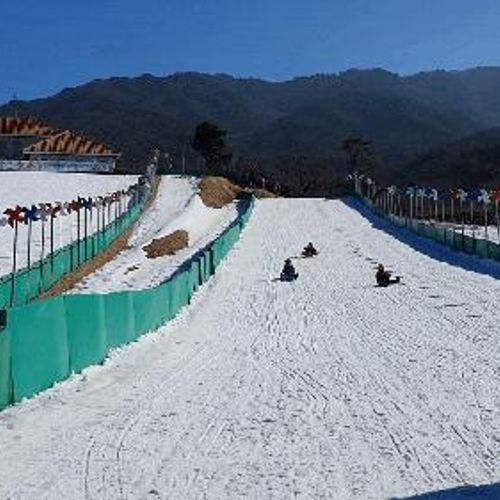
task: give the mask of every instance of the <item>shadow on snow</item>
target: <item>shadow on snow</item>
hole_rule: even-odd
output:
[[[500,483],[495,484],[474,486],[465,486],[432,492],[425,493],[409,497],[401,498],[394,498],[390,500],[496,500],[500,499]]]
[[[352,198],[343,198],[342,201],[349,207],[355,210],[371,223],[373,227],[386,233],[404,243],[419,252],[440,261],[478,273],[487,275],[500,280],[500,263],[490,259],[486,259],[456,251],[444,245],[424,237],[418,235],[407,229],[397,227],[389,221],[375,214],[359,200]],[[500,495],[496,498],[500,499]]]

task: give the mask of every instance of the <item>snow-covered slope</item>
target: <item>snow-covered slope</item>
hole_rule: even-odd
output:
[[[236,204],[230,204],[220,209],[215,209],[205,206],[197,194],[197,179],[174,176],[163,176],[161,182],[157,198],[150,209],[146,211],[130,240],[130,247],[121,253],[114,259],[78,284],[73,291],[77,293],[102,292],[147,288],[156,285],[173,273],[177,267],[198,249],[207,244],[236,218],[237,214]],[[172,256],[166,256],[154,259],[147,259],[143,247],[153,239],[168,235],[180,228],[189,232],[189,246]]]
[[[137,181],[137,176],[125,175],[108,175],[78,174],[47,172],[0,172],[0,217],[6,208],[11,208],[16,205],[25,206],[47,202],[64,201],[69,201],[79,196],[85,197],[105,194],[126,188]],[[8,226],[0,227],[0,276],[10,272],[12,264],[12,250],[13,230]],[[55,234],[54,247],[58,248],[71,242],[72,236],[76,238],[76,216],[55,219]],[[26,266],[28,229],[24,225],[19,228],[18,255],[18,268]],[[41,224],[37,223],[33,225],[32,256],[33,261],[40,259],[41,233]]]
[[[500,266],[460,255],[398,231],[389,236],[384,222],[368,220],[342,201],[306,200],[260,200],[242,237],[214,277],[175,322],[114,355],[104,366],[92,368],[34,399],[0,413],[0,498],[143,499],[378,499],[399,498],[469,484],[500,483],[499,351]],[[322,253],[315,259],[294,261],[300,276],[296,283],[274,283],[285,257],[295,255],[311,239]],[[380,261],[403,275],[405,284],[384,289],[374,287],[374,264]],[[486,486],[484,498],[498,498],[498,486]]]

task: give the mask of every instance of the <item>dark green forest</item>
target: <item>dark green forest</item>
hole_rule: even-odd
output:
[[[135,78],[116,78],[97,80],[44,99],[11,102],[0,108],[0,113],[35,116],[56,127],[75,129],[122,151],[119,169],[124,172],[140,171],[157,147],[163,154],[162,168],[174,172],[204,172],[205,164],[200,151],[192,148],[196,127],[206,121],[224,130],[225,150],[231,152],[229,161],[209,165],[211,172],[225,174],[296,196],[330,195],[341,189],[343,179],[351,167],[351,158],[342,146],[348,138],[358,137],[370,143],[370,161],[363,165],[364,170],[381,182],[400,184],[419,183],[470,187],[498,185],[500,181],[500,68],[477,68],[458,72],[435,71],[404,77],[381,69],[348,71],[340,74],[310,76],[279,83],[248,78],[240,79],[221,74],[180,73],[165,77],[145,75]]]

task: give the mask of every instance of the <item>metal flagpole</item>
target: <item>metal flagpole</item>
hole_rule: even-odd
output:
[[[50,215],[50,251],[51,271],[52,276],[54,272],[54,225],[55,213],[56,207],[52,207]]]
[[[27,265],[28,269],[31,269],[31,245],[32,225],[32,221],[30,217],[28,220],[28,229],[27,250]]]
[[[17,253],[18,231],[18,222],[16,219],[14,222],[13,252],[13,262],[11,278],[11,284],[10,303],[10,307],[13,307],[15,303],[15,277],[17,269]]]
[[[43,204],[41,219],[41,249],[40,272],[40,291],[44,291],[44,267],[45,247],[45,215],[43,212],[45,209],[45,204]]]

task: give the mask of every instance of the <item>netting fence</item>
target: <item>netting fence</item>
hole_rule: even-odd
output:
[[[251,214],[254,199],[240,201],[238,217],[223,233],[181,265],[171,277],[159,285],[150,289],[102,294],[76,295],[66,295],[14,307],[0,312],[0,409],[37,393],[68,377],[72,372],[79,372],[90,365],[103,362],[110,349],[132,342],[147,332],[157,329],[177,314],[181,308],[189,303],[194,292],[211,277],[221,262],[237,241]]]
[[[491,190],[480,189],[469,192],[459,189],[441,190],[410,187],[402,191],[393,186],[380,186],[367,176],[354,174],[350,176],[356,196],[375,213],[389,220],[398,227],[404,228],[461,252],[500,261],[500,188]]]
[[[105,250],[129,227],[139,218],[150,192],[152,178],[144,176],[136,183],[123,190],[95,197],[79,198],[66,202],[43,203],[26,207],[18,206],[6,209],[0,219],[0,226],[10,226],[12,230],[11,272],[0,277],[0,309],[28,303],[57,283],[63,276],[76,270],[81,265],[97,256]],[[20,269],[18,264],[20,232],[27,232],[27,249],[25,249],[26,265]],[[61,234],[70,235],[70,243],[58,247],[56,240],[61,240]],[[39,239],[35,243],[32,235],[36,226]],[[56,235],[55,224],[57,219],[60,235]]]

